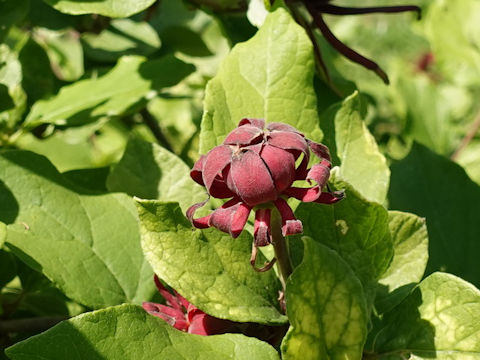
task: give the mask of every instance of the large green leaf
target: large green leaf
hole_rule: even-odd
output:
[[[222,360],[226,359],[247,360],[279,360],[278,355],[274,348],[264,342],[238,334],[228,334],[213,336],[202,336],[184,333],[175,329],[162,320],[147,314],[142,308],[127,304],[81,315],[61,323],[40,335],[30,338],[11,347],[5,351],[11,360],[21,360],[48,359],[52,360],[79,359],[99,360],[106,359],[139,360],[143,359],[158,360]]]
[[[85,46],[85,53],[91,58],[97,61],[116,61],[120,56],[127,55],[148,55],[154,52],[160,48],[161,42],[155,30],[146,22],[134,21],[130,19],[118,19],[112,20],[108,28],[104,30],[99,34],[91,33],[84,33],[81,38]]]
[[[155,2],[155,0],[43,0],[61,12],[68,14],[76,15],[93,13],[109,17],[128,17],[145,9]]]
[[[312,360],[325,359],[338,360],[343,359],[360,360],[367,332],[368,313],[362,285],[349,266],[336,252],[307,237],[303,237],[305,252],[302,262],[288,279],[286,289],[286,296],[287,312],[292,326],[282,344],[283,359],[299,359]]]
[[[385,201],[389,184],[390,171],[387,165],[385,157],[381,154],[373,137],[367,128],[365,123],[362,119],[362,106],[360,96],[357,91],[342,102],[342,105],[336,113],[334,119],[327,119],[335,122],[335,129],[336,154],[340,161],[341,165],[338,172],[338,176],[351,184],[368,200],[377,202],[381,204]]]
[[[392,165],[391,187],[389,192],[390,208],[415,213],[420,216],[425,217],[429,235],[429,261],[427,267],[427,274],[438,270],[447,271],[457,275],[477,285],[480,284],[480,270],[478,266],[478,255],[480,251],[480,228],[477,221],[480,210],[480,187],[469,178],[461,167],[447,159],[432,152],[419,144],[414,144],[408,156]]]
[[[57,95],[47,100],[38,101],[33,107],[26,120],[25,125],[32,128],[43,123],[49,123],[57,125],[77,125],[91,122],[102,117],[123,115],[135,110],[138,103],[154,96],[157,91],[165,87],[173,86],[193,71],[193,66],[185,63],[169,55],[159,59],[146,61],[144,57],[130,56],[121,58],[116,66],[107,74],[98,78],[82,80],[68,86],[63,87]]]
[[[374,352],[369,358],[374,359],[391,360],[414,359],[471,360],[480,359],[480,291],[467,282],[450,274],[442,273],[435,273],[424,280],[406,300],[384,317],[382,327],[376,338]]]
[[[3,192],[10,192],[14,197],[15,203],[7,204],[7,209],[2,210],[0,221],[8,221],[6,244],[13,252],[31,267],[44,274],[58,286],[67,296],[87,306],[97,308],[128,302],[139,303],[143,300],[148,300],[152,293],[152,270],[144,258],[140,245],[138,220],[132,200],[127,196],[120,194],[80,194],[70,189],[70,185],[45,158],[29,152],[21,151],[11,151],[0,154],[0,179],[4,185],[0,191],[3,198]]]
[[[303,203],[299,205],[295,213],[296,217],[301,220],[303,224],[304,234],[334,250],[347,262],[362,283],[369,306],[372,304],[376,291],[377,281],[386,270],[392,257],[393,248],[388,225],[388,212],[379,204],[367,201],[363,198],[349,185],[345,183],[336,183],[338,187],[346,189],[346,198],[335,205],[324,205],[313,203]],[[289,244],[291,248],[297,247],[299,236],[291,237]]]
[[[216,229],[194,230],[181,211],[177,203],[163,203],[156,201],[138,200],[137,206],[141,221],[143,250],[155,273],[196,306],[207,313],[217,317],[244,322],[257,322],[267,324],[278,324],[286,322],[286,317],[279,312],[277,299],[280,285],[273,271],[259,273],[254,271],[249,262],[252,240],[250,235],[245,232],[235,239]]]
[[[107,186],[110,191],[118,191],[125,192],[130,195],[146,199],[156,199],[164,201],[178,201],[183,211],[186,211],[192,204],[200,202],[206,199],[207,195],[202,187],[194,182],[189,175],[190,169],[180,158],[161,147],[155,144],[132,138],[129,142],[122,158],[118,164],[114,167],[107,180]]]
[[[284,9],[279,9],[269,15],[262,27],[253,38],[234,47],[222,64],[215,78],[209,82],[206,90],[204,114],[201,125],[200,144],[200,152],[205,153],[223,141],[225,137],[238,123],[244,117],[264,118],[268,122],[282,122],[291,124],[314,140],[321,141],[322,134],[320,129],[316,106],[316,97],[313,87],[314,63],[311,43],[304,31],[290,16]]]
[[[428,256],[428,237],[425,220],[413,214],[406,213],[395,211],[389,211],[389,226],[394,248],[394,256],[388,268],[379,281],[379,286],[375,303],[377,312],[384,313],[400,303],[409,293],[412,289],[422,278],[427,264]]]

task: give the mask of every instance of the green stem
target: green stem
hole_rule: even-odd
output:
[[[281,218],[279,213],[275,208],[272,211],[271,223],[272,243],[274,248],[275,256],[277,260],[277,266],[279,270],[281,283],[285,292],[286,281],[293,271],[288,251],[286,240],[282,233],[282,225]]]

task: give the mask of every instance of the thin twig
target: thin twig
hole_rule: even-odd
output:
[[[421,20],[421,9],[417,6],[413,5],[399,6],[371,7],[364,7],[360,8],[354,7],[342,7],[329,4],[323,4],[316,7],[321,13],[325,13],[333,15],[355,15],[375,13],[395,13],[413,11],[417,12],[417,18]]]
[[[457,148],[454,152],[450,157],[451,160],[455,161],[473,139],[480,128],[480,111],[476,116],[476,117],[469,130]]]

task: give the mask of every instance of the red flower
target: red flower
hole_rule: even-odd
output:
[[[174,290],[174,294],[172,294],[165,288],[155,274],[154,280],[158,290],[166,301],[167,305],[165,305],[149,302],[143,302],[143,307],[148,313],[164,320],[169,324],[179,330],[194,334],[203,335],[211,335],[224,333],[234,324],[230,321],[213,317],[200,310],[190,303]]]
[[[301,233],[303,229],[301,221],[296,219],[285,198],[293,197],[302,201],[331,204],[343,199],[343,192],[325,192],[321,190],[326,186],[331,167],[329,151],[326,146],[307,139],[294,127],[281,123],[269,123],[266,128],[263,119],[245,119],[241,120],[237,128],[228,134],[222,145],[217,146],[201,157],[195,164],[191,172],[191,177],[198,183],[206,187],[208,194],[217,198],[232,198],[208,216],[195,219],[194,214],[197,209],[204,205],[207,201],[191,206],[187,211],[187,216],[194,226],[198,228],[214,227],[235,237],[239,236],[248,218],[250,211],[255,208],[254,241],[255,246],[264,246],[271,243],[270,217],[272,203],[278,210],[282,219],[282,232],[284,236]],[[310,185],[313,180],[316,184],[308,188],[302,188],[291,186],[295,180],[307,180]],[[310,150],[321,162],[308,168],[310,157]],[[296,168],[296,161],[303,154],[300,164]]]

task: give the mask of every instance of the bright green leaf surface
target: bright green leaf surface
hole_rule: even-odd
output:
[[[142,246],[145,254],[156,274],[196,306],[211,315],[236,321],[277,324],[286,322],[286,318],[278,310],[278,293],[280,285],[273,271],[261,273],[253,271],[249,261],[252,241],[251,236],[244,232],[236,240],[216,229],[194,230],[176,203],[163,203],[154,201],[138,200],[137,206],[140,216],[142,232]],[[258,259],[261,264],[263,256]]]
[[[414,286],[421,280],[427,264],[428,256],[428,237],[425,220],[413,214],[406,213],[395,211],[389,211],[389,226],[392,237],[394,249],[394,256],[387,270],[379,281],[380,284],[375,301],[377,312],[384,313],[400,303],[409,293]]]
[[[432,152],[419,144],[414,144],[408,156],[402,160],[393,164],[392,169],[391,187],[389,192],[390,208],[411,212],[426,218],[429,237],[429,260],[426,273],[442,270],[455,274],[475,284],[480,284],[480,269],[478,265],[478,255],[480,251],[480,228],[478,224],[478,215],[480,211],[480,187],[469,178],[461,167],[447,159]]]
[[[64,13],[69,14],[76,15],[93,13],[109,17],[128,17],[141,11],[153,4],[155,0],[43,0],[45,1],[56,9]]]
[[[390,171],[386,163],[385,157],[381,154],[373,137],[367,128],[362,118],[361,111],[362,104],[359,94],[356,92],[345,100],[335,116],[335,134],[337,155],[341,162],[338,176],[353,185],[367,200],[374,201],[383,204],[386,198],[389,184]]]
[[[292,326],[282,344],[283,360],[294,359],[317,360],[321,359],[338,360],[348,359],[353,360],[360,360],[367,332],[368,313],[362,285],[346,262],[334,251],[307,237],[303,237],[305,254],[302,262],[288,279],[286,293],[287,312]]]
[[[3,106],[0,109],[0,138],[3,128],[12,128],[20,118],[26,106],[26,96],[21,86],[22,76],[22,72],[21,65],[18,60],[16,55],[4,44],[0,44],[0,102]]]
[[[47,54],[51,63],[51,66],[56,76],[61,80],[70,81],[74,81],[78,79],[83,75],[84,71],[83,57],[84,57],[82,46],[77,32],[72,29],[57,31],[44,28],[35,28],[33,35],[34,40],[43,47]]]
[[[143,57],[129,56],[120,59],[117,65],[107,74],[101,77],[78,81],[71,85],[63,87],[57,95],[50,99],[37,102],[33,107],[26,120],[26,125],[30,127],[36,126],[42,123],[50,123],[58,125],[75,125],[87,123],[105,116],[118,116],[128,113],[141,101],[154,96],[157,90],[166,87],[173,86],[193,71],[193,66],[185,63],[172,56],[166,56],[159,59],[147,61]]]
[[[137,22],[130,19],[117,19],[111,21],[110,26],[99,34],[89,33],[82,34],[82,40],[86,46],[86,54],[93,59],[99,61],[114,61],[123,55],[148,55],[156,51],[160,47],[161,42],[155,30],[146,22]]]
[[[376,338],[375,349],[376,356],[372,355],[371,359],[392,360],[414,359],[469,360],[475,360],[480,359],[480,291],[469,283],[450,274],[442,273],[434,273],[423,281],[407,299],[385,316],[382,328]]]
[[[207,195],[202,187],[194,182],[190,177],[190,169],[180,158],[161,147],[155,144],[132,138],[129,142],[121,160],[113,169],[107,180],[107,185],[110,191],[114,191],[125,192],[130,195],[146,199],[156,199],[164,201],[175,201],[179,202],[181,207],[184,212],[192,205],[206,199]]]
[[[9,348],[6,354],[13,360],[23,360],[48,359],[53,360],[76,359],[102,360],[107,359],[138,360],[142,359],[161,360],[222,360],[226,359],[245,360],[279,360],[277,352],[269,345],[256,339],[237,334],[230,334],[211,336],[204,336],[188,334],[175,329],[162,320],[147,314],[142,308],[131,305],[122,305],[85,314],[61,323],[41,335],[28,339]]]
[[[388,226],[388,212],[379,204],[366,201],[346,183],[338,183],[337,187],[346,189],[346,198],[335,205],[324,205],[312,203],[301,203],[294,214],[303,222],[304,234],[334,250],[347,262],[363,285],[369,306],[371,305],[376,291],[377,281],[385,271],[391,260],[393,248]],[[290,240],[290,247],[296,246],[298,235]]]
[[[234,47],[222,64],[215,78],[210,81],[206,90],[204,114],[202,121],[200,139],[200,153],[205,153],[223,141],[225,137],[238,123],[244,117],[264,118],[268,122],[281,122],[288,123],[296,127],[310,138],[318,141],[322,138],[316,107],[316,97],[313,87],[314,63],[311,43],[304,31],[290,16],[284,9],[279,9],[268,16],[263,26],[253,38]]]
[[[69,184],[45,158],[29,152],[21,151],[3,152],[0,157],[0,179],[4,185],[0,191],[2,197],[14,197],[0,214],[0,220],[9,222],[7,233],[6,244],[13,252],[30,266],[43,273],[51,280],[69,297],[87,306],[97,308],[127,302],[139,303],[150,298],[153,289],[152,280],[152,270],[144,258],[140,245],[138,221],[135,209],[130,198],[121,194],[108,194],[98,195],[80,194],[71,190]]]
[[[479,159],[480,149],[480,141],[476,140],[478,141],[473,141],[461,152],[456,160],[465,170],[471,179],[475,181],[476,183],[480,185],[480,163]]]

